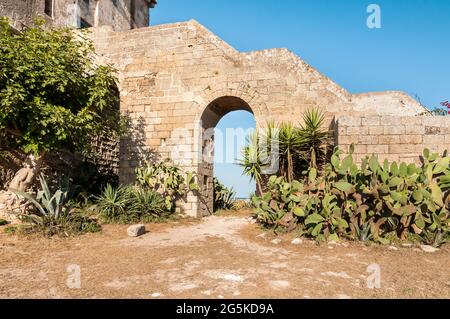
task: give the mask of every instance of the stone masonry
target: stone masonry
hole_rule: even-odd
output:
[[[149,8],[153,8],[156,4],[156,0],[0,0],[0,16],[7,16],[10,20],[12,25],[15,29],[20,30],[32,24],[34,19],[39,16],[45,19],[49,26],[64,27],[66,26],[78,28],[91,27],[97,27],[107,25],[112,27],[116,30],[126,30],[149,26]]]
[[[207,133],[227,113],[237,110],[245,110],[254,114],[258,128],[270,121],[299,121],[304,111],[311,107],[318,107],[326,113],[328,123],[333,130],[336,117],[339,123],[339,145],[346,146],[353,142],[360,143],[358,154],[370,152],[385,154],[392,150],[395,158],[410,159],[421,152],[421,147],[437,136],[426,135],[427,129],[423,128],[423,133],[411,133],[414,116],[428,111],[409,96],[400,92],[391,92],[352,94],[313,68],[287,49],[277,49],[240,53],[195,21],[190,21],[120,32],[116,32],[110,27],[93,28],[92,36],[101,63],[112,63],[119,71],[121,110],[133,119],[135,126],[135,134],[121,141],[120,162],[120,178],[122,183],[134,182],[134,169],[145,159],[169,158],[186,169],[197,172],[202,196],[191,195],[186,198],[183,207],[184,213],[198,217],[210,214],[212,210],[213,183],[213,164],[205,162],[205,150],[212,154],[211,145],[213,137]],[[383,139],[390,138],[390,133],[404,149],[399,150]],[[358,117],[351,126],[343,115]],[[427,120],[419,117],[417,126],[424,125]],[[365,122],[370,120],[379,131],[378,133]],[[415,146],[407,149],[406,142]],[[404,120],[398,116],[408,116]]]
[[[337,119],[336,132],[337,144],[342,151],[347,153],[351,144],[355,144],[355,159],[360,161],[365,157],[374,154],[383,162],[386,158],[390,161],[403,162],[412,162],[419,163],[424,149],[427,148],[442,155],[445,150],[450,150],[450,117],[440,116],[433,117],[429,116],[404,117],[394,116],[372,116],[358,117],[342,116]]]

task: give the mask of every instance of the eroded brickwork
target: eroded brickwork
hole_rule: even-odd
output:
[[[390,161],[414,163],[420,163],[420,157],[426,147],[427,148],[442,155],[445,150],[450,150],[450,117],[440,116],[420,116],[410,117],[388,116],[378,116],[356,117],[342,116],[337,119],[337,144],[342,151],[347,153],[351,144],[355,144],[355,159],[361,161],[364,157],[376,154],[382,162],[386,159]]]

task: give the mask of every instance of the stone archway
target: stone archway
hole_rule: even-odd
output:
[[[206,106],[201,115],[199,123],[199,132],[198,147],[200,158],[198,163],[197,172],[201,195],[198,198],[197,211],[193,213],[200,217],[211,215],[213,211],[214,187],[213,183],[214,173],[214,129],[221,119],[230,112],[239,111],[246,111],[254,115],[256,120],[256,114],[247,102],[240,97],[232,96],[223,96],[215,99]]]
[[[119,69],[121,111],[130,115],[138,128],[137,135],[122,140],[120,156],[120,181],[125,184],[135,180],[135,168],[141,164],[142,153],[171,159],[183,169],[199,173],[201,185],[205,187],[205,198],[201,199],[191,193],[181,208],[187,215],[199,217],[210,214],[212,205],[212,187],[208,188],[208,184],[212,183],[211,167],[204,165],[201,159],[204,150],[203,133],[209,127],[214,127],[223,115],[234,110],[249,110],[254,114],[257,127],[262,128],[267,121],[300,121],[303,110],[316,106],[325,112],[331,124],[334,117],[350,114],[357,118],[349,130],[339,131],[339,143],[354,142],[355,133],[366,135],[367,127],[361,128],[361,116],[418,115],[426,110],[412,98],[401,92],[389,92],[352,94],[326,77],[286,49],[274,49],[251,52],[238,52],[197,22],[191,21],[115,33],[111,28],[95,28],[92,37],[101,63],[111,63]],[[363,145],[361,155],[370,149]],[[383,145],[382,152],[386,153],[387,145]],[[369,123],[380,123],[379,119]]]

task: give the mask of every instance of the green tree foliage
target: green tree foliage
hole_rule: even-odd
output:
[[[95,54],[93,45],[84,31],[76,32],[67,28],[59,29],[45,29],[42,21],[36,21],[36,25],[18,34],[14,33],[7,20],[3,17],[0,21],[0,128],[5,144],[10,148],[20,149],[26,153],[40,156],[50,151],[61,149],[82,153],[90,149],[92,138],[103,135],[111,137],[119,136],[124,131],[126,122],[118,111],[118,94],[116,85],[115,70],[110,66],[100,66],[95,64]]]

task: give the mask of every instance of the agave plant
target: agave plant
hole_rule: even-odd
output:
[[[29,194],[16,190],[10,190],[15,194],[28,200],[37,210],[37,214],[28,215],[30,218],[37,223],[42,222],[42,218],[46,217],[54,219],[59,219],[69,212],[65,206],[69,198],[69,188],[58,189],[54,194],[51,193],[47,183],[42,173],[39,177],[39,181],[41,186],[41,190],[37,194],[36,199]]]
[[[31,222],[31,225],[23,227],[24,232],[40,232],[46,236],[50,237],[57,234],[68,236],[71,234],[75,234],[91,232],[97,232],[101,230],[101,226],[93,219],[73,213],[70,207],[69,202],[72,193],[66,180],[66,185],[52,194],[43,175],[40,175],[39,180],[42,189],[37,193],[36,199],[29,194],[14,190],[10,190],[15,194],[28,200],[36,209],[35,214],[26,214],[22,215],[22,219],[27,222]]]

